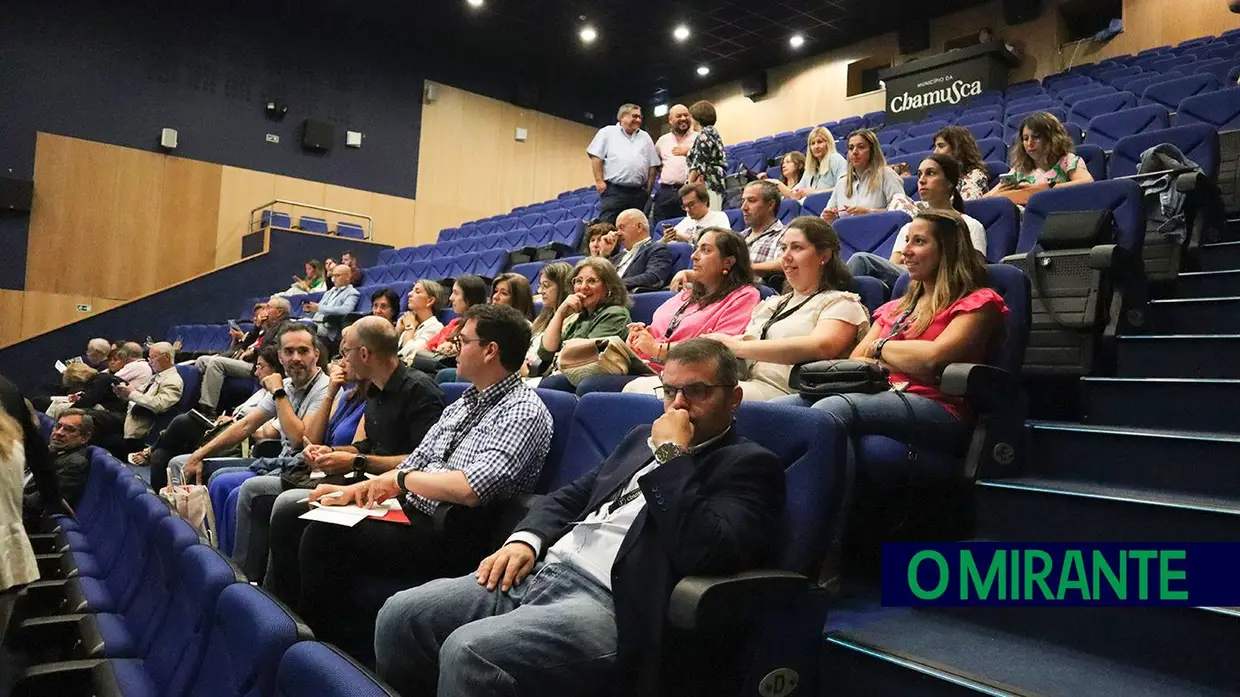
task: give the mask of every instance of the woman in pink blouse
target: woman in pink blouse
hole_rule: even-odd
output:
[[[910,440],[912,444],[962,450],[968,443],[972,417],[962,399],[943,395],[937,384],[947,364],[984,362],[992,343],[1003,339],[1004,316],[1009,311],[1000,295],[986,286],[985,266],[971,244],[968,228],[956,211],[938,209],[920,212],[912,223],[902,257],[910,278],[905,294],[877,308],[871,329],[852,352],[851,358],[875,362],[889,369],[890,390],[874,394],[829,395],[812,406],[829,412],[853,435],[875,434]],[[780,400],[803,404],[810,400],[796,394]]]
[[[703,230],[691,259],[695,275],[692,283],[657,309],[649,326],[642,323],[629,324],[628,346],[653,370],[659,373],[670,348],[680,341],[712,333],[738,335],[744,331],[760,298],[754,279],[747,246],[736,232],[712,226]]]

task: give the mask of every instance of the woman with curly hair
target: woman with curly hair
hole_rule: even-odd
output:
[[[998,184],[986,196],[1007,195],[1016,191],[1031,193],[1059,186],[1070,186],[1094,181],[1083,160],[1073,152],[1073,144],[1063,125],[1054,115],[1047,112],[1036,112],[1026,117],[1021,123],[1019,140],[1013,143],[1010,156],[1011,172],[1001,176]]]

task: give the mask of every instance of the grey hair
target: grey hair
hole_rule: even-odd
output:
[[[627,103],[619,107],[617,114],[617,121],[624,117],[629,111],[636,109],[640,110],[641,109],[640,105],[631,103]]]
[[[286,315],[291,314],[291,305],[288,299],[282,296],[272,296],[268,301],[268,306],[274,305],[282,309]]]

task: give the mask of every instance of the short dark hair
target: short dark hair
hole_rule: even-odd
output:
[[[746,185],[746,188],[751,187],[759,187],[762,201],[771,205],[777,210],[782,200],[782,195],[777,185],[774,181],[767,179],[754,181]]]
[[[690,108],[690,113],[694,120],[703,126],[715,126],[717,119],[717,114],[714,106],[710,101],[702,100],[693,104]]]
[[[734,386],[739,383],[739,370],[736,357],[724,344],[714,339],[696,337],[679,342],[673,345],[668,354],[666,362],[697,363],[713,361],[716,367],[716,384]]]
[[[58,416],[57,421],[61,418],[68,416],[78,416],[81,420],[81,435],[88,439],[94,434],[95,424],[92,415],[86,410],[78,408],[71,408],[65,410]]]
[[[283,336],[291,333],[300,332],[306,332],[311,338],[317,350],[319,348],[315,331],[311,326],[295,321],[285,321],[279,325],[276,335],[275,342],[277,349],[282,345]]]
[[[702,203],[709,203],[709,194],[705,185],[701,183],[687,183],[678,190],[678,196],[682,198],[690,194],[694,194]]]
[[[480,276],[471,274],[465,274],[458,277],[454,280],[454,284],[460,287],[465,301],[472,307],[481,304],[487,303],[489,296],[489,287],[486,281]]]
[[[259,348],[256,359],[264,361],[275,373],[283,374],[283,367],[279,359],[279,351],[278,346],[272,345],[264,345]]]
[[[400,298],[398,294],[390,288],[385,287],[378,290],[371,294],[370,299],[372,304],[381,297],[387,299],[390,307],[391,307],[395,316],[400,315]]]
[[[356,258],[353,252],[348,250],[341,252],[341,259],[345,256],[352,256]]]
[[[475,304],[463,316],[462,326],[471,319],[476,321],[476,331],[480,340],[495,344],[499,351],[501,366],[514,373],[520,369],[532,340],[530,325],[529,321],[513,308],[507,305],[485,304]]]

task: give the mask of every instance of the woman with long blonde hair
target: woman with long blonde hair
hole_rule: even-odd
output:
[[[848,165],[846,160],[836,150],[833,136],[826,127],[817,126],[808,134],[804,173],[800,181],[785,195],[800,200],[812,194],[833,191],[838,181],[844,178]]]
[[[822,218],[832,222],[842,215],[857,216],[887,210],[894,200],[904,193],[903,179],[888,167],[876,134],[871,129],[859,129],[849,134],[848,147],[847,170],[843,179],[837,182],[830,200],[822,212]]]
[[[911,445],[927,445],[950,449],[964,448],[968,441],[972,416],[961,398],[944,395],[937,384],[945,367],[954,362],[983,362],[994,342],[1002,339],[1007,306],[995,291],[987,287],[985,266],[972,245],[966,223],[955,210],[936,209],[920,212],[913,221],[901,255],[910,278],[905,294],[879,307],[874,314],[874,324],[852,353],[850,358],[873,362],[887,369],[891,389],[875,394],[830,395],[812,405],[829,412],[854,435],[884,435],[913,441]],[[799,395],[785,399],[794,403],[810,401]]]

